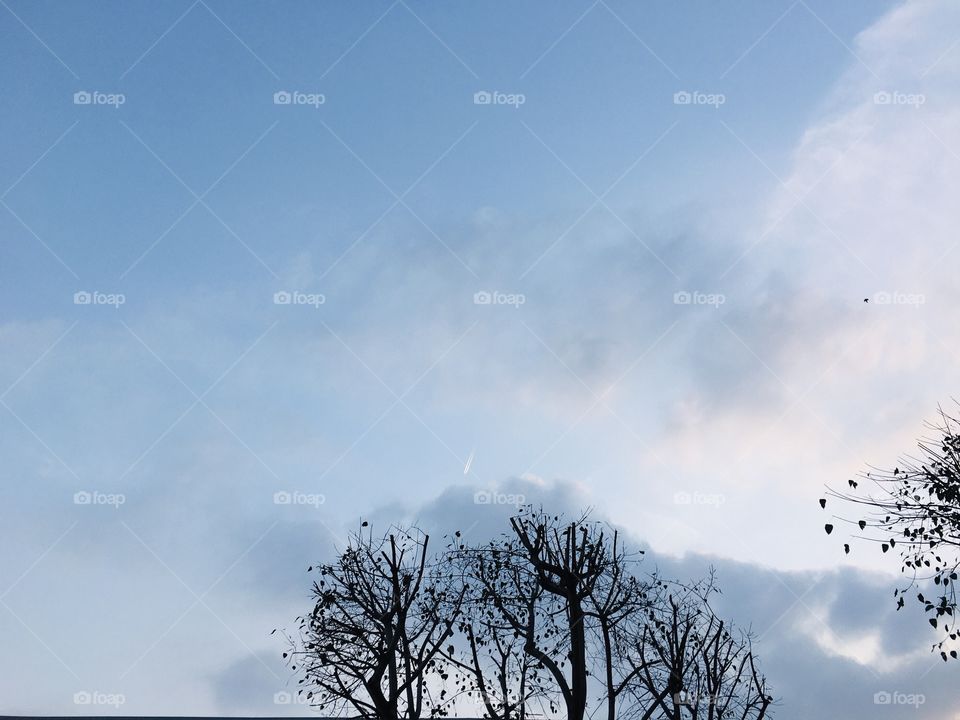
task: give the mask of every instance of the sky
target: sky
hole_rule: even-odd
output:
[[[895,561],[865,549],[844,557],[838,537],[823,534],[822,489],[909,452],[929,421],[957,396],[960,342],[955,275],[960,214],[960,7],[948,0],[817,0],[497,2],[63,2],[0,0],[3,108],[0,114],[0,637],[0,714],[309,714],[275,696],[293,685],[272,628],[288,626],[309,606],[308,564],[329,556],[362,518],[482,536],[499,531],[518,497],[571,513],[586,507],[619,526],[662,568],[693,578],[715,564],[731,615],[752,629],[782,717],[955,719],[955,672],[928,652],[936,638],[911,611],[893,612]],[[916,706],[878,707],[878,691],[923,697]]]

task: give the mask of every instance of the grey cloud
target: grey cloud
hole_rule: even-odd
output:
[[[942,664],[937,656],[927,653],[930,643],[924,625],[914,613],[894,611],[888,578],[848,568],[825,571],[789,572],[714,556],[689,554],[679,558],[648,552],[643,565],[666,576],[684,580],[700,577],[713,566],[723,593],[718,599],[719,610],[756,635],[756,648],[775,693],[782,700],[775,717],[787,720],[817,716],[870,720],[886,709],[874,705],[874,694],[882,691],[923,694],[926,700],[914,717],[925,720],[946,720],[954,702],[949,686],[954,668]],[[422,528],[440,536],[455,529],[471,528],[467,538],[475,542],[504,533],[512,506],[473,503],[473,492],[491,489],[504,494],[520,494],[551,511],[573,514],[585,508],[586,495],[573,484],[559,481],[546,483],[514,478],[492,489],[465,485],[449,489],[431,501],[398,517],[390,511],[373,513],[382,521],[415,520]],[[820,631],[846,642],[857,640],[870,632],[879,634],[882,654],[916,654],[895,670],[882,670],[835,654],[818,643],[814,635]],[[646,547],[641,538],[627,530],[636,548]],[[596,511],[592,517],[603,519]]]
[[[277,657],[273,656],[242,657],[218,673],[211,676],[210,680],[218,707],[226,715],[292,716],[309,714],[309,708],[302,704],[297,695],[297,687],[289,671]],[[285,682],[277,682],[279,675]]]

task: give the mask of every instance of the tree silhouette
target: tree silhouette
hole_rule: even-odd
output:
[[[639,574],[639,555],[626,551],[616,530],[583,514],[571,520],[526,506],[510,519],[508,532],[483,544],[467,544],[457,532],[441,554],[428,554],[429,538],[419,530],[393,528],[382,538],[369,531],[355,533],[334,562],[316,566],[321,578],[313,583],[313,612],[299,619],[300,633],[287,657],[300,676],[301,693],[326,714],[392,719],[481,713],[492,720],[519,720],[560,715],[567,720],[582,720],[601,711],[608,720],[764,719],[772,702],[747,635],[717,617],[709,599],[716,590],[712,576],[688,585]]]
[[[599,581],[595,583],[588,597],[585,615],[593,621],[599,638],[599,663],[602,672],[607,718],[617,718],[620,697],[630,696],[629,690],[638,683],[638,677],[646,668],[647,659],[632,642],[632,632],[638,622],[654,606],[650,590],[658,585],[656,577],[643,581],[630,572],[636,559],[630,557],[619,542],[619,533],[614,530],[610,541],[607,566]],[[592,534],[598,534],[595,526]]]
[[[656,582],[657,601],[651,603],[644,622],[637,626],[634,641],[638,654],[643,660],[637,683],[631,687],[646,710],[640,717],[679,720],[683,718],[738,718],[742,720],[763,720],[774,700],[768,692],[765,679],[758,669],[749,634],[739,631],[718,617],[710,605],[710,597],[717,591],[712,571],[708,578],[689,585],[673,582]]]
[[[943,638],[932,646],[944,660],[957,657],[957,651],[946,644],[957,640],[958,634],[954,617],[957,611],[956,583],[960,566],[960,424],[941,410],[939,422],[928,426],[935,436],[918,440],[919,457],[905,456],[893,470],[873,469],[862,474],[858,480],[849,479],[847,490],[840,492],[828,488],[828,496],[855,510],[857,514],[851,519],[834,516],[836,520],[856,526],[855,537],[878,546],[883,554],[895,549],[899,553],[902,573],[907,577],[906,583],[894,590],[898,610],[905,606],[904,596],[912,589],[917,589],[917,600],[924,608],[930,625],[942,632]],[[824,528],[829,535],[835,524],[827,523]],[[820,498],[820,507],[827,508],[827,498]],[[844,552],[851,552],[850,543],[844,543]]]
[[[565,623],[566,657],[569,662],[569,677],[564,671],[563,662],[538,644],[534,627],[527,625],[524,650],[541,662],[552,676],[561,693],[568,720],[583,720],[588,695],[588,679],[586,605],[601,577],[614,564],[608,554],[608,545],[603,531],[585,523],[585,518],[565,523],[559,517],[528,509],[509,520],[521,548],[520,559],[529,565],[538,588],[562,606]]]
[[[450,555],[452,564],[459,569],[461,579],[468,591],[458,627],[467,649],[457,652],[453,648],[448,659],[460,670],[468,697],[480,696],[487,717],[497,720],[523,720],[531,714],[531,707],[536,702],[553,704],[542,674],[543,664],[525,649],[528,636],[546,640],[557,635],[553,614],[548,608],[542,591],[527,568],[519,561],[521,556],[515,541],[505,538],[480,547],[456,544]]]
[[[300,682],[308,698],[335,714],[350,708],[360,717],[418,719],[427,708],[431,714],[443,714],[444,699],[435,696],[435,688],[427,682],[432,672],[443,672],[443,643],[452,636],[465,588],[449,586],[439,568],[428,560],[429,537],[417,529],[394,528],[384,537],[375,537],[371,531],[352,534],[350,542],[334,563],[316,566],[321,579],[313,582],[314,608],[309,615],[299,618],[300,641],[288,655],[303,674]]]

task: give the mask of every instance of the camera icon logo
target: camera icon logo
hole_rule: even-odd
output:
[[[273,494],[273,500],[274,504],[279,505],[289,505],[292,501],[292,497],[290,493],[286,491],[278,491]]]
[[[285,691],[279,691],[274,694],[273,699],[274,704],[279,705],[288,705],[292,703],[292,693]]]
[[[888,105],[892,103],[893,97],[892,93],[885,91],[880,91],[874,94],[874,103],[878,105]]]
[[[75,305],[87,305],[91,304],[92,300],[92,294],[86,291],[79,291],[75,293],[74,292],[73,301]]]
[[[690,305],[692,298],[691,293],[687,291],[679,291],[673,294],[673,300],[674,304],[681,305]]]
[[[279,291],[274,293],[273,300],[274,304],[279,305],[287,305],[291,304],[292,300],[292,294],[286,291]]]
[[[492,500],[492,493],[489,491],[479,491],[474,494],[474,503],[483,505],[487,504],[491,504]]]
[[[79,491],[74,494],[73,499],[74,504],[79,505],[87,505],[91,504],[92,500],[92,494],[87,491]]]
[[[475,105],[487,105],[492,104],[493,97],[491,93],[487,91],[479,91],[474,93],[473,97],[473,101]]]
[[[484,291],[479,291],[474,294],[473,299],[474,304],[479,305],[488,305],[492,303],[492,296],[490,292]]]
[[[273,103],[276,105],[287,105],[291,104],[292,100],[292,94],[287,91],[278,91],[273,94]]]
[[[882,691],[874,694],[874,704],[881,705],[888,705],[892,703],[892,694],[887,691]]]
[[[77,705],[87,705],[91,704],[92,700],[92,696],[90,692],[84,691],[80,691],[73,694],[73,702]]]
[[[692,103],[693,97],[691,93],[687,91],[679,91],[674,93],[673,98],[674,104],[681,105],[688,105]]]
[[[73,94],[73,103],[76,105],[88,105],[92,103],[92,96],[90,92],[86,91],[78,91]]]

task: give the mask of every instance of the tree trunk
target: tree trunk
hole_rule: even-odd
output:
[[[568,720],[583,720],[587,698],[587,673],[585,627],[585,619],[579,597],[574,594],[569,598],[569,620],[571,652],[571,693],[568,708]]]

